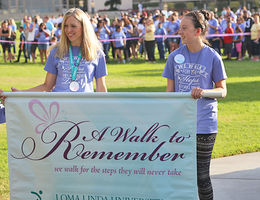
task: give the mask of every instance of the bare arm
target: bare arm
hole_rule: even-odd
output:
[[[105,76],[104,76],[102,77],[101,77],[97,79],[96,80],[96,92],[107,92],[107,90],[105,82]]]
[[[12,30],[10,29],[12,28],[8,27],[8,33],[2,33],[2,30],[1,32],[1,36],[6,37],[10,37],[11,35]]]
[[[23,90],[17,90],[16,88],[12,88],[12,91],[30,92],[50,92],[53,88],[54,87],[56,82],[56,78],[57,76],[48,72],[47,72],[44,83],[35,87],[29,89]]]
[[[192,97],[195,99],[201,98],[204,93],[207,92],[213,91],[217,92],[218,91],[222,93],[222,98],[225,98],[227,94],[226,81],[224,80],[222,80],[215,83],[215,85],[216,87],[213,89],[209,89],[193,88],[192,91]]]
[[[166,92],[175,92],[175,88],[174,81],[175,80],[167,79],[167,85]]]
[[[24,90],[19,90],[13,87],[11,88],[12,92],[50,92],[53,88],[55,86],[56,80],[56,75],[52,74],[48,72],[47,72],[45,80],[46,81],[42,84],[32,88]],[[1,93],[5,92],[1,89],[0,90],[0,101],[1,101],[3,105],[4,103],[6,98],[7,97],[1,94]]]

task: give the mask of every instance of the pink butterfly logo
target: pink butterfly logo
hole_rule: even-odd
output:
[[[47,110],[42,103],[42,102],[37,99],[34,99],[29,102],[29,109],[32,114],[42,122],[35,127],[35,131],[37,134],[41,134],[50,124],[54,123],[58,115],[59,111],[59,104],[56,102],[52,102],[49,107],[48,112]]]

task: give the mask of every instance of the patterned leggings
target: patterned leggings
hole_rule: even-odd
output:
[[[214,134],[198,134],[197,137],[197,171],[198,185],[198,189],[199,199],[202,200],[213,200],[213,190],[212,186],[209,172],[210,166],[211,157],[216,137],[216,133],[212,133]]]

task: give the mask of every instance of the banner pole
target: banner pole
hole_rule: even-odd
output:
[[[202,97],[209,98],[223,98],[222,93],[223,92],[217,91],[206,91],[208,92],[204,92],[202,96]]]

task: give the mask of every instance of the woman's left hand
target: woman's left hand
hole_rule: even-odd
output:
[[[192,93],[191,94],[194,99],[198,99],[203,97],[202,96],[204,92],[204,90],[200,88],[197,87],[192,89]]]

